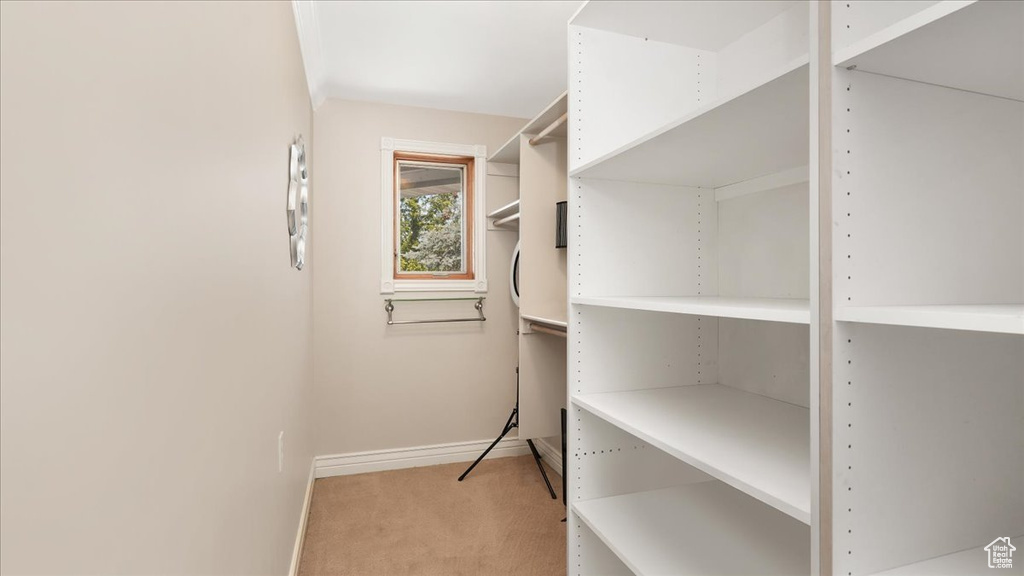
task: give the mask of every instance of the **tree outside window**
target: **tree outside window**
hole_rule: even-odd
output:
[[[473,279],[472,248],[473,157],[425,155],[395,152],[396,225],[395,278],[422,278]]]

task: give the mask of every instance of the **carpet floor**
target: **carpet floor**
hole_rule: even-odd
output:
[[[469,463],[461,463],[319,479],[315,483],[299,570],[299,575],[365,576],[560,576],[566,573],[565,509],[561,501],[561,478],[547,470],[560,499],[551,500],[531,455],[484,460],[462,483],[456,480]]]

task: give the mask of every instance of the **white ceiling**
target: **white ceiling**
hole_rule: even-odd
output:
[[[299,35],[314,107],[330,97],[528,118],[534,116],[567,88],[567,22],[583,1],[380,1],[314,2],[294,0]]]

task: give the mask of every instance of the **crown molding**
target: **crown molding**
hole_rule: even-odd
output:
[[[292,4],[304,67],[307,80],[312,108],[316,110],[324,101],[326,97],[325,85],[326,81],[325,61],[320,36],[320,28],[317,15],[316,1],[308,0],[292,0]]]

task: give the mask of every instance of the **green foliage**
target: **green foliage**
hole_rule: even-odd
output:
[[[420,271],[452,272],[460,270],[462,266],[462,242],[461,199],[458,194],[430,194],[421,196],[402,198],[400,208],[400,242],[401,270],[405,272]]]

